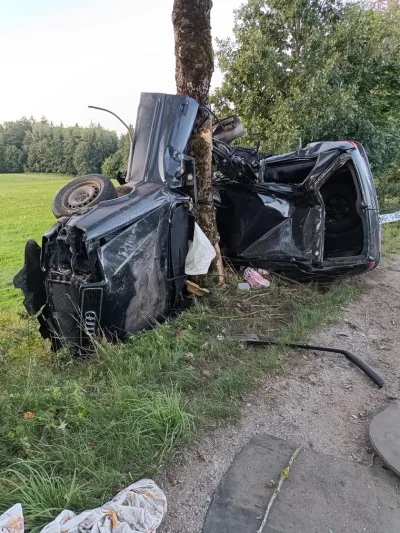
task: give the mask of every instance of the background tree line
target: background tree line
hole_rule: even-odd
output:
[[[246,140],[249,146],[260,140],[262,149],[276,154],[297,149],[300,137],[304,145],[312,141],[351,139],[358,140],[366,147],[382,199],[391,195],[400,196],[400,4],[398,0],[352,3],[333,0],[249,0],[236,12],[233,39],[218,40],[217,53],[218,64],[224,75],[223,84],[214,92],[213,103],[220,116],[238,113],[245,125],[247,132]]]
[[[338,0],[248,0],[235,12],[234,39],[217,40],[216,58],[224,76],[221,86],[213,92],[212,103],[219,116],[238,113],[247,129],[247,136],[238,142],[251,145],[260,140],[262,150],[276,154],[296,149],[301,138],[303,144],[318,140],[355,139],[366,146],[382,200],[400,195],[400,0],[353,2]],[[0,125],[0,172],[47,172],[77,174],[101,172],[110,177],[125,167],[129,152],[129,140],[126,134],[119,139],[115,133],[94,125],[88,128],[55,126],[47,120],[22,119]]]
[[[114,177],[119,170],[123,170],[127,162],[130,145],[128,135],[122,135],[119,139],[115,132],[103,129],[100,125],[92,125],[88,127],[81,127],[77,125],[72,127],[56,126],[43,117],[40,121],[24,118],[16,121],[4,122],[0,127],[0,173],[39,172],[80,175],[103,172],[110,177]]]

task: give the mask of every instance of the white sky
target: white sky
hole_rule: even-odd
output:
[[[173,0],[0,0],[0,122],[17,119],[24,115],[38,119],[43,115],[55,123],[88,125],[91,120],[120,133],[125,130],[115,118],[100,111],[87,109],[88,104],[109,108],[118,114],[124,121],[134,123],[140,92],[145,91],[175,93],[173,32],[171,18]],[[244,0],[214,0],[212,15],[213,38],[231,35],[233,24],[233,10],[242,4]],[[212,84],[214,88],[220,83],[222,75],[216,70]]]

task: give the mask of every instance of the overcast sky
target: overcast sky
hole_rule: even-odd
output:
[[[115,118],[99,111],[87,109],[88,104],[109,108],[121,116],[125,121],[134,123],[140,92],[145,91],[175,93],[174,68],[174,48],[171,16],[173,0],[0,0],[0,122],[17,119],[24,115],[38,119],[43,115],[55,123],[88,125],[92,120],[121,133],[124,129]],[[212,15],[213,38],[231,35],[233,24],[233,10],[242,4],[244,0],[214,0]],[[213,86],[217,86],[222,77],[218,71],[214,74]]]

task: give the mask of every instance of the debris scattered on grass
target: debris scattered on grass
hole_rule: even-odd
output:
[[[266,275],[268,275],[268,272],[264,270],[256,270],[250,267],[247,267],[244,272],[243,275],[244,280],[253,288],[262,287],[268,288],[270,286],[270,282],[263,277],[262,272]]]
[[[306,343],[295,343],[285,342],[281,343],[277,341],[267,340],[260,340],[258,336],[254,333],[247,335],[237,335],[230,337],[230,340],[236,340],[251,346],[285,346],[291,348],[296,348],[341,354],[344,356],[361,370],[381,389],[384,385],[384,380],[366,363],[356,355],[347,350],[335,348],[316,346]]]
[[[68,523],[68,532],[73,533],[79,533],[83,531],[114,531],[118,530],[125,533],[134,533],[138,531],[145,533],[154,533],[161,523],[167,509],[167,501],[164,493],[152,480],[144,479],[133,484],[121,491],[110,501],[98,508],[83,512],[78,515],[69,510],[64,510],[51,522],[42,529],[42,533],[58,533],[67,529],[64,525]],[[0,531],[4,533],[24,533],[24,522],[22,505],[18,503],[0,516]]]
[[[186,280],[186,283],[188,291],[193,294],[200,297],[205,296],[205,295],[211,293],[208,289],[200,287],[199,285],[189,280]]]
[[[202,275],[207,274],[212,260],[216,257],[216,252],[213,246],[207,237],[196,222],[195,224],[193,240],[189,245],[189,250],[185,262],[185,273],[188,275]]]

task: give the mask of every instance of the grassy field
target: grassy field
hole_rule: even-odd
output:
[[[82,361],[73,360],[66,352],[50,353],[48,344],[39,338],[35,319],[27,319],[21,312],[21,300],[10,287],[13,275],[21,267],[23,247],[29,237],[40,239],[41,234],[53,221],[50,206],[53,195],[67,178],[52,176],[0,176],[6,186],[2,188],[0,219],[2,246],[1,280],[7,308],[0,316],[0,359],[2,366],[0,377],[0,513],[16,502],[22,502],[28,531],[37,531],[64,507],[79,511],[99,505],[132,480],[155,475],[202,428],[215,426],[238,419],[245,393],[259,386],[264,373],[281,371],[283,358],[302,356],[279,347],[254,349],[226,339],[232,334],[258,333],[285,342],[307,340],[311,330],[335,319],[344,304],[362,290],[358,281],[333,285],[329,288],[287,284],[274,277],[270,289],[247,293],[237,293],[237,280],[231,272],[228,287],[214,289],[206,299],[193,299],[191,307],[180,315],[122,345],[99,344],[93,358]],[[385,227],[386,248],[399,249],[400,232],[396,224]]]
[[[23,265],[23,256],[25,244],[29,238],[34,238],[40,245],[43,232],[54,223],[55,219],[51,209],[52,200],[57,191],[72,177],[47,174],[0,174],[0,310],[20,310],[22,299],[19,292],[12,287],[12,278]]]

